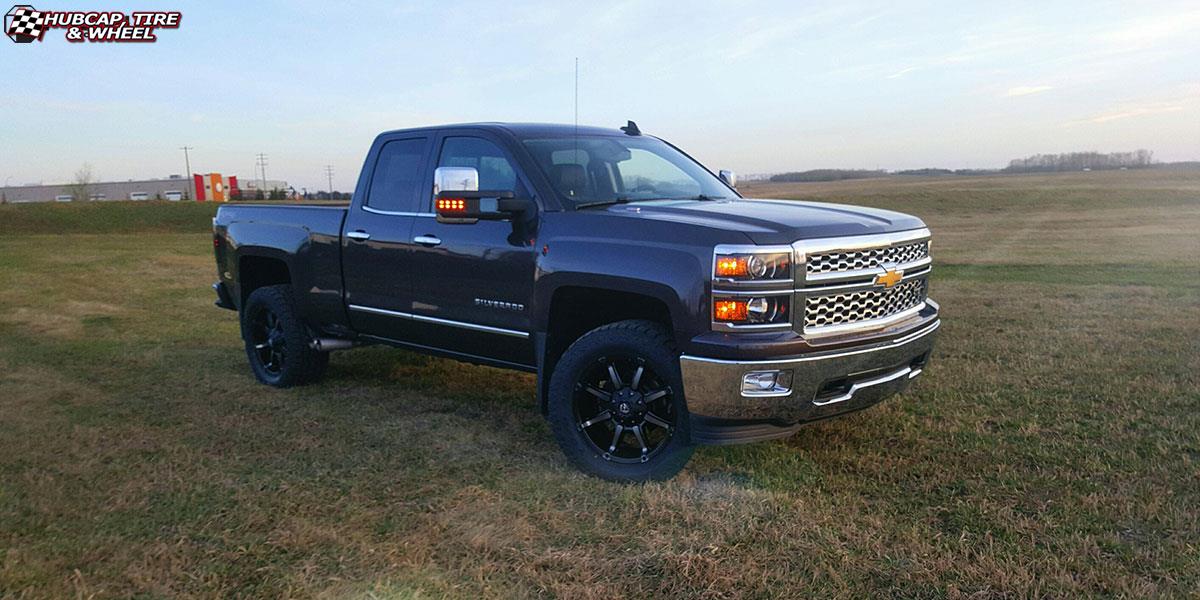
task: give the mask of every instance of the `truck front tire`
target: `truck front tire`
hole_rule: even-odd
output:
[[[317,351],[310,346],[311,336],[297,315],[290,286],[286,285],[263,286],[251,292],[241,313],[241,328],[247,356],[256,378],[262,383],[276,387],[283,388],[315,382],[322,378],[328,365],[328,352]]]
[[[582,471],[604,479],[627,482],[637,482],[670,479],[684,467],[694,451],[688,440],[688,419],[677,355],[669,334],[664,327],[651,321],[629,320],[605,325],[583,335],[568,348],[556,365],[549,386],[548,421],[558,443],[570,461]]]

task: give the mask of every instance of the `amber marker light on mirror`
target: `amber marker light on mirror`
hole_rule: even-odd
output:
[[[437,209],[441,212],[463,212],[466,208],[464,199],[448,198],[437,199]]]
[[[747,320],[748,316],[748,302],[740,300],[717,300],[714,304],[714,317],[716,321],[725,322],[743,322]]]

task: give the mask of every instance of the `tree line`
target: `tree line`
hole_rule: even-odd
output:
[[[1110,153],[1090,152],[1076,152],[1056,154],[1038,154],[1025,158],[1013,159],[1003,172],[1043,172],[1118,169],[1123,168],[1146,168],[1153,165],[1153,151],[1140,149],[1132,152],[1114,152]]]
[[[844,169],[815,169],[806,171],[781,173],[773,175],[768,179],[772,182],[811,182],[834,181],[885,177],[890,174],[884,170]]]

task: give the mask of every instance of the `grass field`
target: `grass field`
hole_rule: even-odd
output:
[[[282,392],[255,384],[242,356],[234,315],[211,307],[212,264],[208,205],[0,205],[0,541],[0,597],[326,596],[335,597],[860,597],[1194,596],[1200,587],[1200,172],[1135,171],[747,186],[747,195],[830,200],[904,210],[922,216],[935,231],[933,296],[942,303],[945,321],[934,363],[909,392],[871,410],[809,427],[787,441],[700,450],[680,478],[663,484],[624,486],[586,478],[569,468],[534,407],[532,377],[376,347],[335,355],[325,383]]]

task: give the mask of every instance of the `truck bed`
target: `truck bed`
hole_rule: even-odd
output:
[[[338,235],[345,215],[349,207],[348,203],[332,204],[278,204],[256,203],[230,203],[220,206],[214,224],[219,226],[239,222],[271,223],[289,226],[302,225],[310,230]]]
[[[214,221],[217,259],[222,281],[228,288],[234,302],[239,306],[242,300],[240,271],[247,261],[256,261],[260,267],[268,260],[279,267],[255,268],[256,273],[267,273],[292,282],[300,289],[310,291],[296,299],[317,322],[335,325],[344,324],[346,320],[342,297],[342,278],[340,250],[342,224],[348,212],[348,205],[274,204],[254,204],[234,203],[220,206]]]

